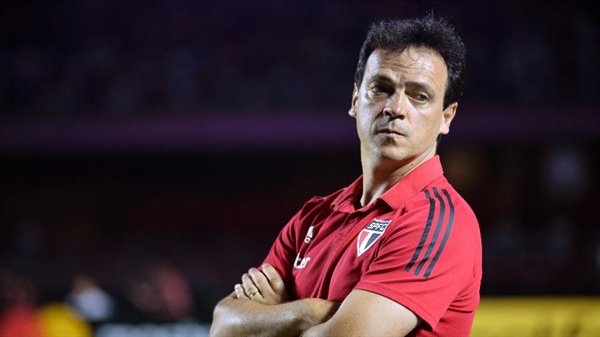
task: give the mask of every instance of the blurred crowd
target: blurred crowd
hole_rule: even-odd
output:
[[[555,2],[542,6],[535,1],[436,2],[373,1],[305,1],[299,2],[247,1],[113,1],[90,0],[86,1],[5,1],[0,15],[2,47],[0,51],[0,110],[3,117],[61,119],[100,117],[109,118],[144,117],[158,115],[270,112],[292,111],[336,113],[349,104],[353,75],[360,46],[370,20],[378,18],[422,14],[433,6],[435,14],[448,15],[464,36],[469,51],[467,91],[469,101],[490,104],[540,104],[546,106],[570,103],[597,104],[600,73],[597,18],[593,17],[583,2],[577,5]]]
[[[84,274],[78,274],[74,276],[69,287],[51,294],[42,292],[39,282],[9,269],[0,268],[0,336],[7,337],[89,337],[96,336],[113,337],[136,336],[140,333],[153,331],[152,327],[144,327],[139,324],[162,324],[164,328],[158,330],[162,335],[195,336],[207,335],[208,326],[198,322],[196,300],[190,281],[182,271],[164,262],[144,266],[142,275],[131,275],[121,289],[104,289],[94,277]],[[174,328],[164,330],[168,323],[174,324]],[[185,328],[177,327],[178,322]],[[154,331],[148,335],[156,335]]]

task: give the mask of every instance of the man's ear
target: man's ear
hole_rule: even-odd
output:
[[[450,105],[443,111],[439,134],[441,135],[445,135],[449,133],[450,125],[452,121],[456,114],[458,104],[459,103],[455,102]]]
[[[349,110],[348,114],[352,117],[356,117],[356,113],[355,109],[358,99],[358,89],[355,83],[352,96],[351,107]]]

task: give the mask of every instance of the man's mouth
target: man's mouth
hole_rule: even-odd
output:
[[[382,128],[377,131],[377,133],[385,134],[391,136],[404,136],[406,135],[402,132],[396,129],[392,128],[389,128],[385,127],[387,128]]]

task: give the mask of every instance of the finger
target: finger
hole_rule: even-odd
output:
[[[234,287],[235,293],[238,299],[244,298],[248,298],[244,290],[244,289],[241,284],[236,284]]]
[[[285,293],[285,286],[283,281],[281,277],[277,271],[274,267],[268,264],[264,264],[262,269],[264,274],[268,280],[272,289],[277,293],[280,294]]]
[[[242,282],[244,290],[246,294],[252,294],[259,290],[258,288],[254,283],[254,282],[248,273],[246,273],[242,275]]]
[[[259,291],[263,292],[267,292],[271,290],[271,287],[269,282],[267,278],[262,272],[255,268],[251,268],[248,273],[250,276],[254,284],[258,289]]]

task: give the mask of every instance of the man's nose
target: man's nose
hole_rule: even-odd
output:
[[[389,97],[386,103],[384,110],[384,114],[393,117],[403,119],[405,116],[405,107],[407,96],[402,93],[395,93]]]

